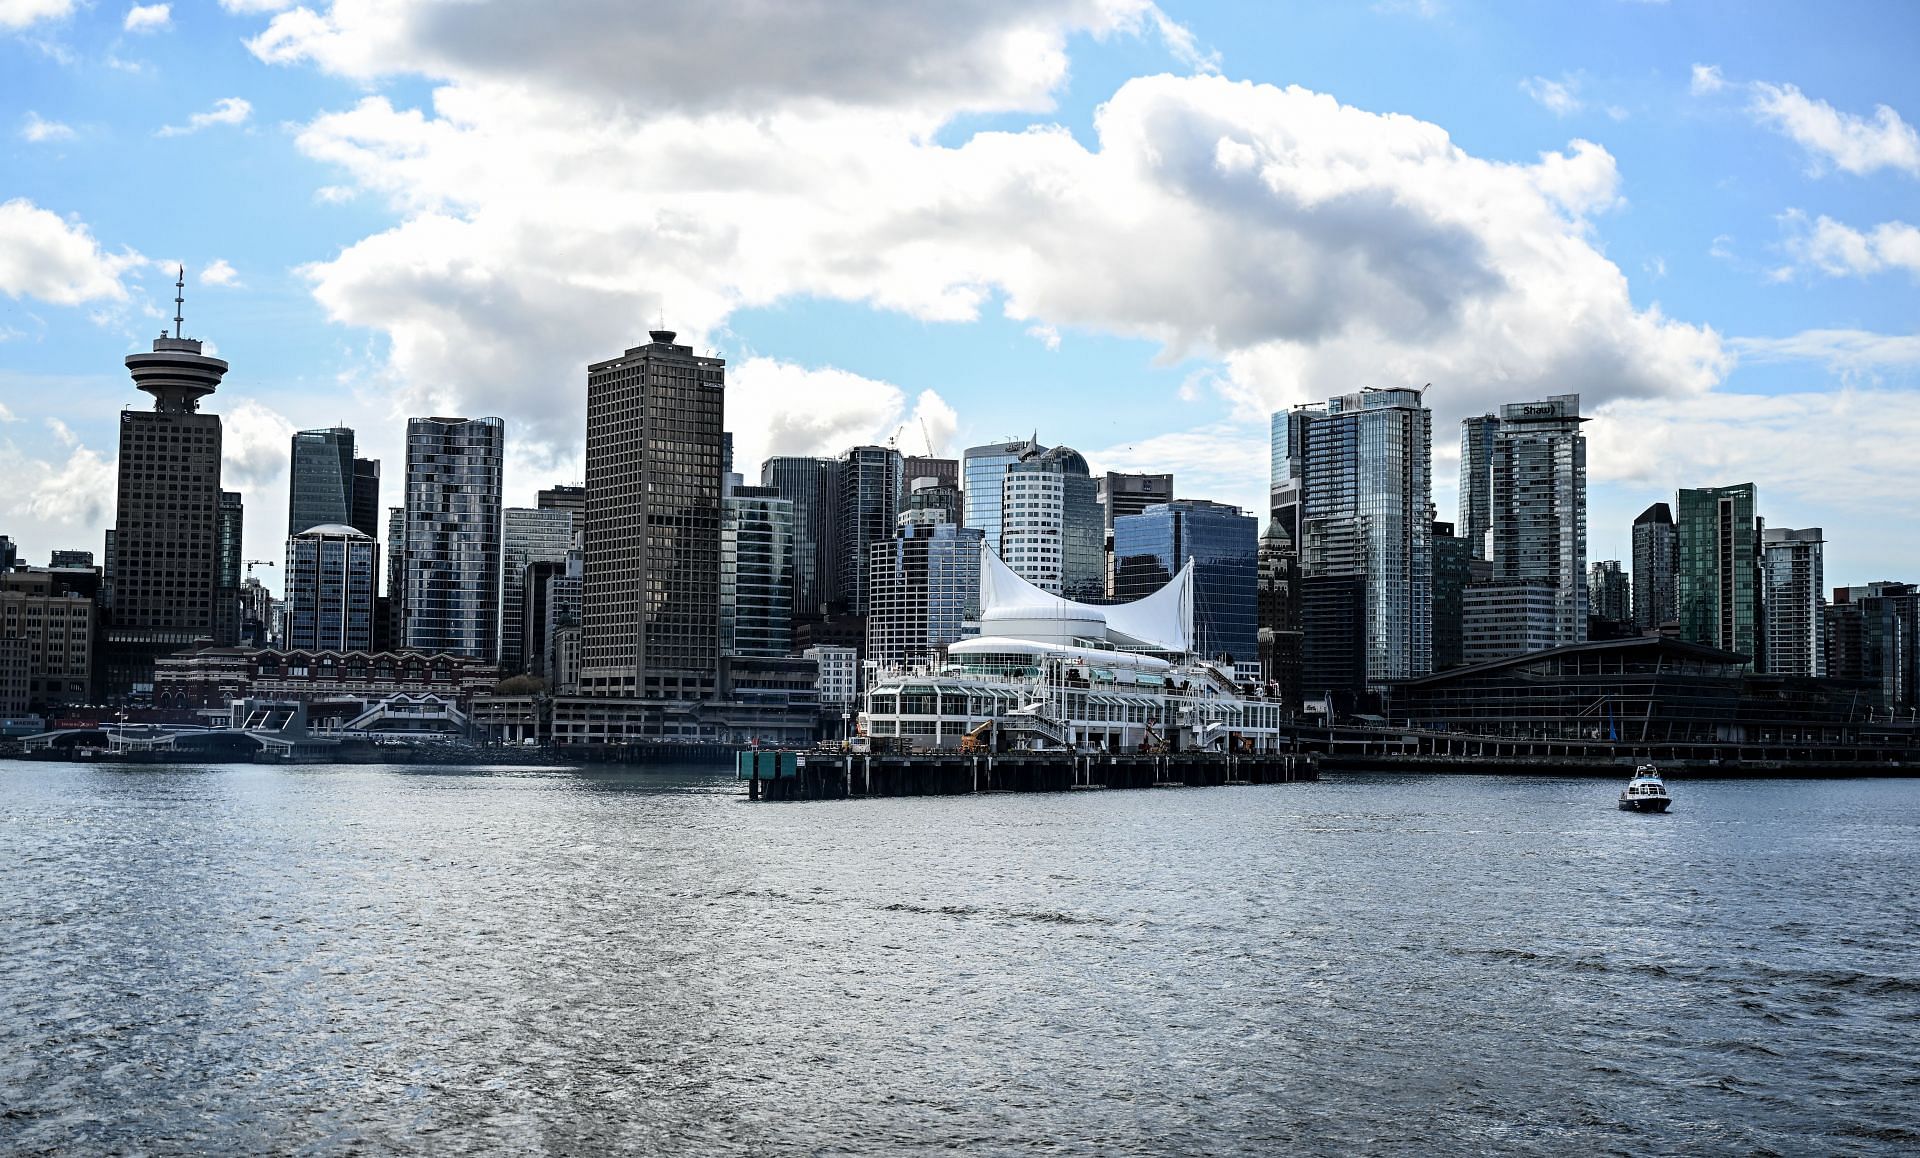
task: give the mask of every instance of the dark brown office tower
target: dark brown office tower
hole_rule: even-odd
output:
[[[556,485],[537,492],[537,508],[543,510],[566,510],[572,515],[574,533],[578,536],[585,528],[586,490],[584,486]]]
[[[588,368],[584,555],[580,695],[591,697],[698,700],[716,695],[720,652],[721,493],[724,360],[695,355],[691,347],[675,344],[673,331],[654,330],[649,343]]]
[[[117,505],[112,547],[113,611],[104,646],[105,692],[116,700],[152,686],[154,659],[207,639],[225,647],[237,644],[238,614],[228,614],[222,579],[222,425],[218,416],[199,412],[200,401],[217,390],[229,364],[202,353],[202,341],[180,337],[181,317],[177,308],[174,333],[154,339],[151,352],[129,355],[124,361],[137,386],[155,399],[152,411],[124,410],[120,417]]]

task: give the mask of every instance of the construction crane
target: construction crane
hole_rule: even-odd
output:
[[[927,455],[930,459],[936,457],[936,452],[930,436],[930,432],[924,417],[919,420],[927,450]]]

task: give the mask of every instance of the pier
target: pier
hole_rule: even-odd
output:
[[[757,750],[736,753],[736,773],[753,801],[814,800],[877,797],[962,795],[990,792],[1056,792],[1096,789],[1133,789],[1291,783],[1318,779],[1318,757],[1302,753],[1227,754],[1211,752],[1141,754],[1020,751],[993,754],[945,752],[898,754]]]

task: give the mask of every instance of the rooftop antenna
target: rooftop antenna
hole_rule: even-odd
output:
[[[178,267],[176,286],[176,309],[174,338],[181,338],[181,330],[183,322],[183,314],[184,268],[183,264]]]

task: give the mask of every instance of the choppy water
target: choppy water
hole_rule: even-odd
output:
[[[1920,1147],[1920,784],[1886,781],[1679,784],[1669,817],[1616,813],[1613,783],[1485,778],[1344,778],[1319,785],[749,806],[714,772],[114,769],[0,763],[0,1152],[419,1152],[1001,1153],[1890,1152]]]

